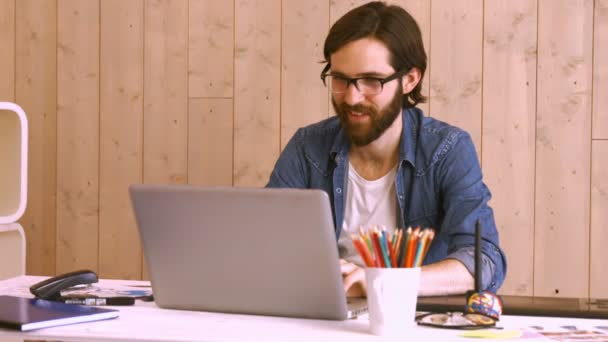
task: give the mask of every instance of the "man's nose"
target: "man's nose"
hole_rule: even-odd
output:
[[[363,96],[360,92],[355,85],[355,83],[350,83],[347,87],[344,94],[344,102],[349,105],[353,105],[357,104],[363,100]]]

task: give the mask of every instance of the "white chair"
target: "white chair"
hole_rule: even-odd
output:
[[[27,197],[27,185],[28,127],[26,115],[22,108],[16,104],[8,102],[0,102],[0,280],[25,274],[26,256],[26,244],[25,236],[22,226],[17,222],[25,212]]]
[[[1,280],[25,274],[26,264],[26,243],[24,231],[20,224],[16,223],[0,225],[0,280]]]

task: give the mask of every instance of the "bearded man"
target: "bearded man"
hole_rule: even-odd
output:
[[[482,290],[496,291],[503,282],[506,272],[506,257],[500,246],[492,209],[487,204],[492,195],[485,184],[474,145],[468,133],[463,130],[427,116],[415,106],[427,99],[421,94],[421,83],[426,69],[427,61],[420,30],[415,20],[402,7],[372,2],[349,11],[332,26],[324,44],[325,67],[321,74],[322,81],[331,91],[332,103],[337,115],[298,130],[280,155],[266,187],[322,189],[330,196],[345,289],[348,296],[362,296],[366,295],[364,264],[353,246],[349,233],[355,232],[359,227],[384,226],[391,232],[397,227],[433,227],[435,236],[422,263],[419,295],[443,295],[464,293],[474,288],[474,259],[475,225],[478,220],[482,226],[481,261]]]

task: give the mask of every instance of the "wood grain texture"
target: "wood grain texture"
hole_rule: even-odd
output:
[[[0,75],[4,75],[0,80],[0,101],[15,102],[15,0],[0,0]]]
[[[502,246],[508,258],[508,271],[506,280],[501,289],[501,294],[532,295],[533,274],[534,242],[535,124],[536,96],[536,52],[537,4],[535,0],[518,0],[506,2],[490,1],[485,2],[484,25],[483,111],[482,151],[483,169],[486,181],[494,196],[490,204],[493,208]]]
[[[368,2],[370,2],[366,0],[329,0],[330,6],[330,26],[332,25],[345,14],[349,11]]]
[[[578,297],[588,295],[589,263],[589,238],[591,126],[592,48],[593,1],[581,0],[566,2],[556,2],[540,1],[538,11],[538,57],[536,141],[536,166],[534,295]]]
[[[608,298],[608,265],[606,261],[608,254],[606,247],[608,243],[608,209],[608,140],[592,141],[592,163],[591,186],[591,220],[590,243],[590,285],[589,296],[593,298]]]
[[[595,0],[594,36],[594,40],[593,50],[594,54],[593,73],[593,102],[592,106],[593,114],[593,139],[608,139],[608,95],[608,59],[608,0]]]
[[[146,0],[145,5],[144,78],[143,163],[143,183],[182,184],[187,182],[188,80],[188,0]],[[144,260],[142,260],[142,279],[148,279],[148,270]]]
[[[101,2],[101,32],[100,63],[101,67],[100,98],[100,229],[99,240],[100,255],[99,276],[105,278],[138,279],[142,276],[142,253],[127,188],[130,184],[142,182],[143,162],[143,115],[144,43],[144,0],[123,1],[119,0],[105,0]]]
[[[191,99],[189,106],[189,130],[188,134],[189,144],[188,183],[199,185],[215,185],[232,186],[233,180],[233,99],[217,99]]]
[[[28,200],[26,212],[20,221],[26,234],[27,246],[27,274],[54,275],[56,271],[56,227],[57,153],[56,149],[57,133],[56,109],[57,105],[57,76],[56,71],[57,53],[57,4],[55,0],[16,0],[16,26],[15,35],[16,43],[15,100],[27,113],[29,129],[28,164]]]
[[[329,101],[328,90],[321,81],[319,76],[324,64],[318,62],[323,60],[323,44],[328,31],[329,9],[327,0],[304,1],[294,0],[283,1],[282,27],[281,111],[281,149],[285,146],[298,128],[317,122],[328,117],[329,110],[328,105]]]
[[[166,183],[183,184],[187,182],[188,114],[188,2],[184,0],[146,1],[145,5],[144,104],[144,183]]]
[[[99,2],[95,0],[59,0],[58,5],[57,74],[57,240],[57,273],[64,273],[79,269],[98,270],[99,174]]]
[[[321,110],[331,108],[327,94],[317,94],[320,52],[330,24],[350,9],[368,0],[253,1],[177,0],[0,0],[0,97],[23,105],[30,123],[29,185],[27,211],[20,221],[26,230],[28,246],[27,273],[49,275],[79,265],[97,266],[101,276],[119,278],[147,277],[127,191],[128,184],[154,181],[214,185],[263,186],[282,147],[297,127],[322,119]],[[424,90],[432,89],[431,114],[471,131],[480,150],[485,179],[494,196],[492,202],[509,266],[503,293],[547,295],[605,295],[605,211],[604,187],[607,131],[606,96],[606,24],[607,0],[540,1],[536,0],[496,1],[396,0],[420,23],[429,61]],[[83,240],[83,233],[95,235],[95,182],[98,182],[99,245]],[[538,68],[532,44],[538,34]],[[94,19],[93,3],[98,4],[98,20]],[[93,265],[95,247],[99,266]],[[534,7],[540,20],[535,24]]]
[[[235,28],[235,91],[234,134],[234,186],[265,186],[280,151],[280,110],[281,20],[281,2],[277,0],[238,0],[234,19],[237,24]]]
[[[452,1],[448,0],[433,0],[431,7],[431,61],[429,115],[466,130],[471,136],[475,144],[478,154],[481,155],[481,119],[482,57],[483,5],[481,0]]]
[[[189,7],[189,97],[233,97],[234,88],[234,1],[198,0],[190,0]]]

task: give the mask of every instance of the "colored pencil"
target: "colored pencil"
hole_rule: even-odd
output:
[[[386,267],[382,254],[382,250],[380,245],[379,236],[379,232],[375,230],[370,233],[373,247],[374,249],[374,253],[377,267],[382,267],[382,268]]]
[[[359,228],[359,234],[351,234],[351,238],[354,246],[360,255],[367,267],[395,268],[396,267],[420,267],[424,261],[431,244],[435,236],[435,232],[432,228],[410,227],[406,229],[397,227],[392,233],[388,231],[385,226],[375,226],[369,227],[366,231],[361,225]]]
[[[368,250],[362,237],[354,234],[352,234],[351,237],[354,245],[358,251],[367,267],[374,267],[374,263],[373,258],[369,250]]]
[[[384,229],[379,233],[380,245],[383,259],[385,267],[390,268],[391,268],[390,258],[389,254],[387,237],[386,230]]]
[[[412,232],[412,228],[408,227],[401,239],[399,249],[398,261],[397,261],[399,266],[401,267],[405,267],[405,265],[404,265],[407,253],[407,249],[409,238]]]
[[[417,245],[415,257],[413,264],[413,267],[420,267],[422,260],[424,257],[423,253],[429,234],[430,231],[428,229],[424,229],[421,233],[421,235]]]
[[[361,226],[359,226],[359,230],[360,234],[363,238],[367,245],[369,250],[372,251],[373,251],[373,247],[368,233],[363,231],[363,227]]]
[[[416,245],[418,241],[420,231],[420,227],[416,227],[412,232],[408,240],[408,247],[405,264],[405,267],[413,267],[414,258],[416,250]]]
[[[423,262],[424,258],[428,252],[428,251],[433,240],[435,236],[435,233],[433,229],[430,229],[429,235],[426,242],[425,247],[423,251],[423,256],[422,260]]]

